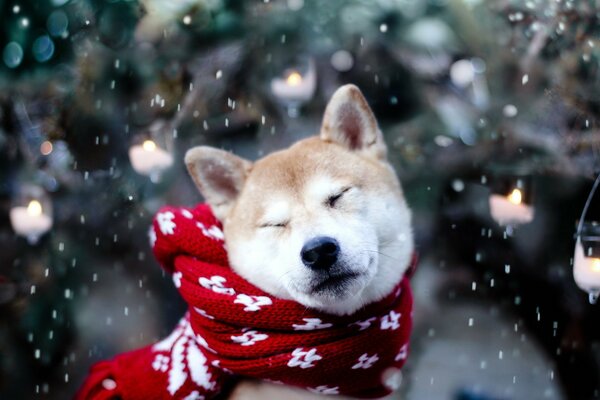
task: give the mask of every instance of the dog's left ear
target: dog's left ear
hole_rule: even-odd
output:
[[[190,174],[199,191],[210,205],[214,214],[219,220],[223,221],[236,201],[245,183],[247,177],[252,167],[252,163],[225,151],[206,146],[199,146],[188,150],[185,156],[185,163]]]
[[[348,84],[339,88],[333,95],[326,108],[320,134],[322,140],[340,144],[351,150],[379,159],[385,159],[387,150],[382,134],[377,124],[376,119],[366,100],[357,86]]]

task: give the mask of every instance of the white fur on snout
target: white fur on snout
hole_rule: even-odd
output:
[[[350,273],[358,275],[350,282],[345,284],[343,290],[314,292],[315,285],[328,276],[322,271],[314,271],[302,264],[290,274],[293,279],[289,281],[289,291],[294,298],[305,305],[326,310],[332,313],[343,314],[352,309],[360,308],[364,303],[363,292],[377,272],[378,262],[378,240],[375,227],[367,220],[368,208],[364,195],[359,188],[347,189],[332,208],[327,203],[329,198],[350,187],[346,182],[335,180],[326,176],[318,176],[307,183],[303,194],[304,218],[294,224],[293,236],[295,242],[305,243],[315,237],[323,236],[334,238],[340,246],[338,259],[332,269],[331,274],[343,274]]]
[[[344,290],[314,292],[315,285],[327,277],[327,273],[320,271],[314,271],[302,264],[295,271],[290,273],[289,290],[292,296],[298,301],[307,306],[321,309],[334,314],[345,314],[353,311],[365,304],[363,293],[377,272],[378,263],[377,238],[375,228],[369,224],[365,224],[360,214],[337,213],[333,210],[324,209],[313,213],[313,218],[308,219],[299,226],[294,233],[298,242],[305,243],[316,236],[324,236],[334,238],[338,242],[340,249],[337,260],[331,271],[332,274],[344,274],[348,273],[357,274],[356,278],[344,285]]]

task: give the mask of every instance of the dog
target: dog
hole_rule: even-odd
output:
[[[185,154],[185,163],[194,182],[217,218],[221,220],[230,263],[235,272],[254,285],[279,298],[293,300],[309,308],[336,315],[347,315],[390,294],[409,266],[414,247],[410,210],[405,200],[400,182],[387,158],[387,148],[373,112],[359,89],[353,85],[344,85],[335,92],[327,105],[319,135],[299,141],[287,149],[272,153],[253,163],[222,150],[204,146],[192,148]],[[306,391],[261,382],[243,381],[232,391],[231,399],[273,398],[322,398]]]

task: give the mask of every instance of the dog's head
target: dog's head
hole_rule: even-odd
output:
[[[387,150],[373,113],[358,88],[352,85],[346,85],[337,90],[327,106],[319,136],[300,141],[289,148],[269,155],[253,163],[221,150],[208,147],[197,147],[188,151],[184,160],[193,179],[215,214],[223,223],[226,242],[232,268],[250,282],[275,296],[294,300],[306,306],[337,314],[348,314],[389,294],[405,272],[413,250],[410,211],[406,205],[398,179],[386,158]]]

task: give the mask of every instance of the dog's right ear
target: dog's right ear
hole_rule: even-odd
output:
[[[386,159],[387,148],[382,134],[377,124],[375,116],[359,88],[352,84],[347,84],[337,89],[329,101],[324,114],[320,135],[322,140],[339,144],[352,151],[379,159]]]
[[[185,156],[185,163],[192,178],[200,192],[212,209],[213,213],[219,220],[223,221],[240,193],[253,163],[225,151],[206,146],[199,146],[188,150]]]

